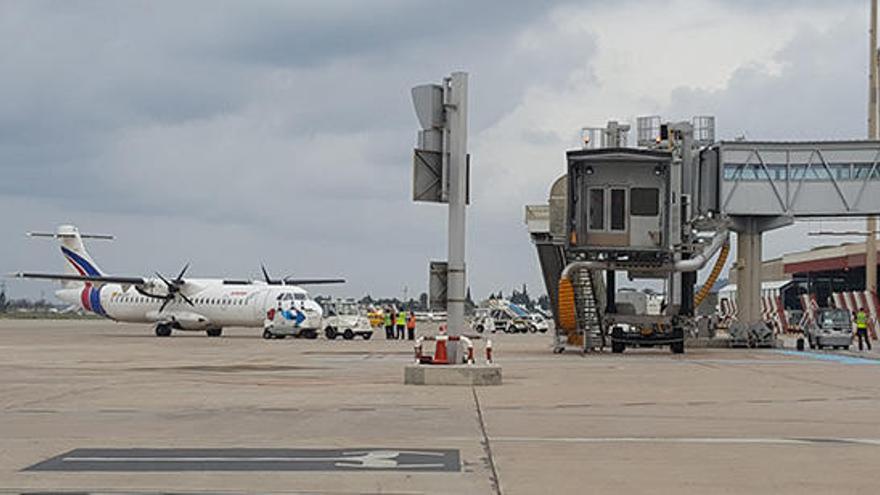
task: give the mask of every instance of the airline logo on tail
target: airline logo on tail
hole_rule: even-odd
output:
[[[62,245],[60,249],[67,260],[80,275],[97,276],[103,275],[91,261],[86,259],[87,253],[84,257],[66,246]],[[101,299],[100,294],[102,286],[95,287],[91,282],[85,282],[80,297],[80,302],[84,309],[95,313],[102,316],[106,315],[101,303]],[[83,245],[78,232],[73,232],[74,244]],[[62,243],[66,240],[62,238]]]

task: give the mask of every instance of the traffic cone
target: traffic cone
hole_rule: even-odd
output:
[[[445,338],[438,338],[436,342],[436,346],[434,354],[432,364],[448,364],[447,343]]]

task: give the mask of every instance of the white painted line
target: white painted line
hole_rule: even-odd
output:
[[[880,439],[854,438],[764,438],[760,437],[752,438],[722,437],[492,437],[489,441],[498,442],[525,443],[574,443],[595,444],[599,443],[668,444],[728,444],[732,445],[743,444],[793,445],[854,444],[880,446]]]

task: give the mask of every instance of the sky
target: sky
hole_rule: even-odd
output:
[[[95,241],[88,249],[104,271],[117,274],[173,273],[190,261],[192,276],[258,277],[261,262],[275,275],[347,278],[347,285],[316,291],[341,296],[415,296],[427,290],[428,261],[446,258],[446,209],[442,205],[411,202],[411,156],[418,128],[409,89],[462,69],[470,74],[469,150],[472,156],[472,202],[468,214],[468,277],[475,299],[527,283],[533,295],[543,292],[537,259],[523,221],[523,205],[545,202],[551,183],[565,171],[565,151],[579,146],[579,129],[615,120],[634,123],[638,115],[662,115],[667,121],[714,114],[719,138],[782,139],[864,138],[866,131],[868,1],[720,0],[650,1],[371,0],[47,2],[0,1],[0,273],[63,270],[63,259],[52,241],[25,238],[29,230],[51,231],[61,223],[75,224],[84,232],[115,234],[115,242]],[[854,223],[800,222],[765,235],[765,258],[832,240],[806,237],[809,231]],[[10,297],[49,296],[55,287],[45,282],[6,280]]]

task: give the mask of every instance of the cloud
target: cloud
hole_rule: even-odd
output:
[[[85,229],[116,232],[120,239],[111,247],[96,247],[107,268],[119,272],[148,273],[159,267],[168,272],[190,259],[199,275],[253,273],[261,260],[278,272],[345,276],[352,282],[340,294],[396,294],[406,285],[411,295],[426,289],[428,260],[445,258],[445,211],[441,206],[411,203],[410,159],[417,128],[408,90],[415,84],[437,81],[454,69],[471,72],[470,139],[473,161],[473,205],[469,213],[469,268],[475,296],[522,283],[541,288],[537,263],[522,222],[523,205],[544,201],[551,182],[564,171],[564,151],[577,145],[579,128],[656,112],[675,116],[715,112],[723,133],[818,135],[820,126],[844,134],[862,96],[859,50],[843,53],[859,38],[862,4],[784,3],[680,1],[669,4],[662,22],[650,3],[464,1],[436,2],[402,0],[314,2],[78,2],[74,3],[4,2],[0,8],[0,142],[0,205],[13,219],[3,226],[15,240],[18,232],[72,221]],[[30,248],[18,241],[0,244],[0,271],[49,267],[55,248]],[[838,104],[818,98],[835,87],[843,87]]]

